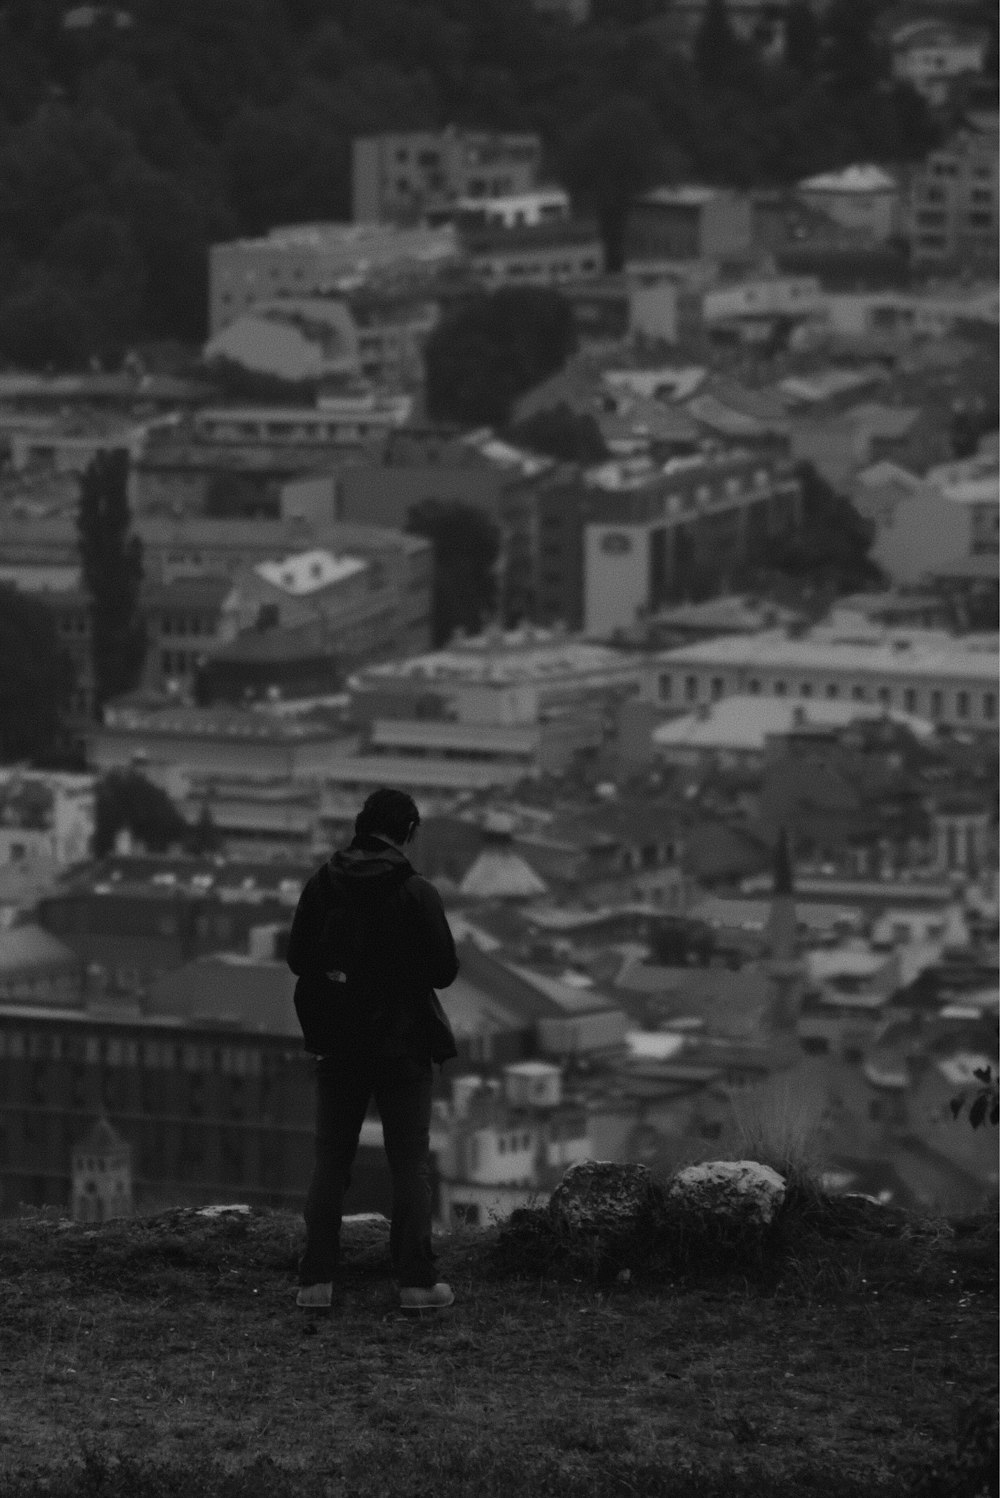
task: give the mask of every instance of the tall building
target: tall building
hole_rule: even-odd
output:
[[[537,135],[463,130],[451,125],[442,131],[397,132],[357,138],[352,141],[352,218],[355,224],[418,223],[436,209],[449,208],[460,199],[488,199],[529,192],[536,187],[541,157],[541,141]]]
[[[997,116],[985,122],[960,130],[930,155],[911,177],[908,206],[908,230],[914,264],[928,268],[939,266],[965,270],[996,271],[998,260],[998,139]]]

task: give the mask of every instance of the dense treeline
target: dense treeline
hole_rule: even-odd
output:
[[[115,0],[88,26],[65,26],[61,0],[11,0],[0,19],[0,363],[75,365],[94,355],[113,359],[136,340],[199,340],[204,334],[208,243],[288,221],[349,216],[351,136],[382,129],[459,124],[540,131],[550,168],[615,235],[622,190],[683,175],[738,184],[780,182],[855,159],[899,160],[925,151],[934,129],[916,95],[888,82],[887,58],[875,40],[870,0],[832,0],[818,25],[802,6],[783,58],[767,61],[734,39],[722,0],[712,0],[693,57],[681,57],[665,23],[669,0],[595,5],[594,20],[582,28],[536,14],[528,0]]]

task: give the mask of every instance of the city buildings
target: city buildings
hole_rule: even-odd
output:
[[[928,17],[907,21],[893,28],[890,39],[893,77],[908,83],[933,106],[946,104],[956,79],[982,74],[989,41],[985,33],[939,17]]]
[[[996,115],[982,126],[969,124],[955,133],[911,172],[907,204],[908,233],[914,264],[926,268],[946,268],[955,271],[995,272],[998,256],[998,140]]]
[[[753,208],[749,197],[730,190],[692,185],[675,187],[659,187],[639,196],[634,203],[629,218],[626,253],[629,264],[653,261],[676,262],[709,261],[720,263],[749,263],[753,257]]]
[[[866,241],[880,243],[888,240],[900,230],[900,187],[896,179],[877,165],[851,165],[838,172],[824,173],[799,181],[796,192],[804,204],[823,213],[840,228],[863,236]]]
[[[311,224],[274,228],[266,236],[211,245],[209,252],[209,336],[213,338],[260,302],[270,302],[278,298],[317,298],[340,295],[374,278],[391,274],[415,285],[426,285],[442,267],[457,264],[461,251],[454,229],[447,224],[437,228],[402,227],[374,222],[359,222],[351,224]]]
[[[541,159],[541,141],[537,135],[468,130],[451,126],[442,131],[399,132],[356,138],[352,141],[352,219],[359,224],[384,223],[415,224],[432,219],[436,210],[450,212],[460,200],[482,200],[528,193],[536,188]]]
[[[634,625],[639,616],[687,595],[699,586],[698,577],[712,575],[718,584],[751,561],[771,537],[793,531],[800,522],[800,486],[789,465],[735,449],[717,455],[675,459],[659,468],[642,459],[610,464],[588,473],[589,497],[583,537],[583,616],[586,635],[605,638]]]
[[[999,661],[995,636],[962,638],[931,631],[901,631],[862,640],[809,636],[798,638],[770,630],[755,637],[729,636],[661,653],[650,666],[645,695],[671,711],[690,711],[692,706],[739,694],[866,703],[879,707],[895,708],[937,724],[990,734],[997,733],[997,680]]]

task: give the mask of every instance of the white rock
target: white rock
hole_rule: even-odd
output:
[[[687,1167],[672,1177],[667,1187],[667,1197],[699,1209],[765,1225],[770,1223],[784,1198],[786,1186],[783,1177],[770,1167],[750,1160],[732,1161],[724,1160],[703,1163]]]
[[[251,1209],[248,1204],[232,1204],[230,1205],[211,1205],[197,1210],[195,1215],[212,1218],[227,1214],[249,1215]]]

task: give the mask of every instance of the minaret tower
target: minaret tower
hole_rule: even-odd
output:
[[[793,1026],[804,985],[805,967],[798,952],[797,917],[794,895],[791,857],[787,830],[783,825],[774,848],[772,901],[764,929],[764,967],[771,981],[772,995],[770,1012],[772,1029],[788,1032]]]

